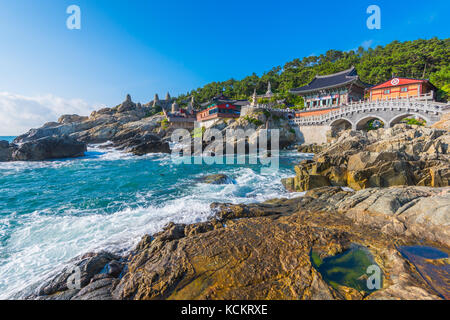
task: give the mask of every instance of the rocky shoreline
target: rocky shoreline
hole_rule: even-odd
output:
[[[284,182],[287,187],[293,186],[296,191],[305,190],[305,195],[290,199],[278,199],[248,205],[216,203],[211,204],[211,217],[209,221],[190,225],[169,224],[162,232],[153,235],[145,235],[137,246],[126,257],[104,252],[87,254],[74,262],[81,270],[81,289],[69,289],[66,283],[72,272],[69,268],[43,285],[26,299],[72,300],[147,299],[336,299],[340,300],[385,299],[450,299],[449,277],[450,231],[450,203],[448,143],[449,131],[401,125],[391,129],[365,133],[344,132],[335,143],[320,147],[321,152],[311,161],[304,161],[296,167],[297,177]],[[332,278],[336,271],[341,279],[348,279],[352,274],[366,270],[368,260],[382,273],[381,287],[374,291],[353,285],[355,280],[364,285],[368,275],[362,274],[352,282]],[[302,181],[305,176],[326,178],[324,185]],[[206,177],[215,184],[227,180],[225,176]],[[329,259],[335,259],[334,263],[347,259],[345,265],[333,267]],[[346,175],[336,175],[337,169],[346,171]],[[434,250],[439,253],[436,257],[428,253]],[[312,150],[319,151],[319,146],[314,146]],[[363,177],[351,180],[347,177]]]
[[[437,248],[446,254],[450,254],[450,242],[448,206],[450,199],[450,190],[446,188],[414,187],[373,188],[355,192],[344,191],[339,187],[324,187],[308,191],[305,196],[292,199],[277,199],[258,204],[243,205],[223,204],[212,204],[211,209],[215,214],[208,222],[186,225],[170,224],[161,232],[152,236],[146,235],[128,256],[121,257],[108,253],[86,254],[75,264],[81,268],[81,289],[67,289],[67,282],[72,270],[67,270],[51,281],[43,285],[30,299],[82,300],[101,299],[326,299],[449,299],[448,286],[438,284],[449,280],[444,275],[430,284],[410,261],[401,254],[398,246],[423,245]],[[371,293],[340,285],[336,286],[326,282],[313,265],[311,257],[311,251],[324,258],[344,252],[355,244],[366,247],[382,271],[383,277],[383,288]]]
[[[296,177],[283,180],[285,187],[291,191],[304,191],[323,186],[336,186],[349,187],[355,190],[361,190],[366,188],[408,185],[439,187],[448,187],[450,183],[450,157],[448,153],[450,142],[450,133],[446,130],[400,124],[388,129],[381,129],[367,132],[361,131],[346,131],[336,141],[327,146],[322,146],[320,152],[316,154],[313,160],[306,160],[295,167]],[[316,145],[315,150],[319,151]]]
[[[450,268],[448,256],[450,252],[450,170],[448,116],[435,129],[401,124],[392,128],[366,132],[345,131],[328,145],[300,145],[298,152],[315,154],[313,160],[302,161],[295,168],[296,176],[282,181],[287,191],[306,192],[301,196],[289,199],[277,199],[248,205],[219,203],[211,203],[211,218],[206,222],[189,225],[170,224],[162,231],[153,235],[145,235],[137,246],[124,256],[108,252],[88,253],[69,262],[68,267],[53,278],[26,290],[25,299],[50,300],[215,299],[346,299],[351,300],[374,299],[450,299]],[[117,107],[99,110],[88,117],[69,115],[61,117],[57,123],[50,123],[16,138],[13,143],[0,142],[0,161],[35,161],[83,156],[88,144],[99,144],[111,141],[114,148],[139,155],[150,153],[171,153],[167,140],[172,130],[161,125],[163,116],[147,114],[147,109],[134,103],[128,95],[126,100]],[[287,121],[266,112],[257,112],[229,123],[219,122],[213,127],[223,132],[229,129],[255,129],[255,134],[246,140],[246,146],[257,137],[257,129],[281,127],[280,146],[287,146],[296,141]],[[203,177],[202,182],[214,184],[233,184],[233,179],[219,174]],[[365,287],[370,275],[365,270],[380,269],[380,288]],[[80,271],[79,287],[71,285],[75,269]]]
[[[88,117],[73,115],[67,115],[61,116],[58,122],[50,122],[37,129],[32,129],[28,132],[18,137],[11,143],[0,141],[0,161],[38,161],[65,158],[74,158],[83,156],[88,144],[102,144],[110,141],[115,148],[141,156],[150,153],[170,153],[169,143],[162,138],[168,133],[161,126],[161,122],[164,117],[160,115],[151,116],[148,109],[139,104],[134,103],[129,95],[123,103],[113,108],[105,108],[94,112]]]

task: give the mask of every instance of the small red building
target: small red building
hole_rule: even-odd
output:
[[[434,99],[437,88],[428,80],[421,79],[403,78],[397,77],[385,82],[384,82],[367,90],[370,94],[370,101],[387,100],[393,99],[408,98],[422,99],[429,98]]]
[[[249,101],[245,100],[231,100],[226,97],[221,95],[206,103],[202,105],[205,109],[197,113],[197,121],[201,123],[201,125],[207,127],[214,122],[219,119],[234,119],[240,117],[241,107],[243,105],[247,105]]]

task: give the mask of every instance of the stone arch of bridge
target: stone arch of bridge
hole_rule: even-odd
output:
[[[350,120],[345,118],[342,118],[334,120],[330,123],[330,127],[333,129],[338,130],[345,130],[352,129],[354,126],[353,122]]]
[[[430,119],[426,116],[423,115],[419,113],[411,112],[406,112],[394,117],[389,123],[389,127],[391,127],[398,123],[405,118],[413,116],[418,117],[426,121],[428,125],[430,123]]]
[[[353,130],[363,130],[369,121],[374,120],[378,120],[384,123],[384,128],[389,128],[389,126],[390,122],[385,120],[385,119],[377,115],[373,115],[371,114],[359,119],[354,123]]]

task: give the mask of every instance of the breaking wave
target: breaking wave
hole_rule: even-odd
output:
[[[116,150],[105,144],[90,147],[85,157],[77,159],[33,162],[0,163],[0,299],[8,298],[61,269],[70,259],[90,251],[106,250],[122,254],[134,247],[144,234],[155,234],[170,222],[190,224],[207,220],[211,216],[210,207],[211,202],[247,203],[263,201],[274,198],[299,196],[286,193],[279,179],[293,175],[293,164],[301,159],[298,154],[281,155],[280,170],[269,174],[261,175],[259,165],[188,165],[178,164],[168,155],[157,154],[139,157]],[[234,184],[212,185],[202,183],[200,179],[203,175],[223,173],[234,180]]]

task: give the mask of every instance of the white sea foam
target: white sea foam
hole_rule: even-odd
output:
[[[245,203],[258,202],[281,197],[290,198],[302,195],[302,193],[286,193],[280,182],[281,178],[293,175],[290,171],[261,175],[259,171],[244,167],[223,165],[223,172],[232,178],[237,183],[225,185],[210,185],[189,177],[180,177],[174,183],[180,186],[178,191],[180,195],[167,195],[167,199],[157,205],[153,200],[154,194],[150,191],[136,191],[134,203],[129,203],[125,200],[121,205],[122,209],[110,214],[97,209],[75,209],[63,201],[59,208],[40,210],[20,217],[12,213],[5,217],[0,217],[0,238],[6,236],[5,230],[12,229],[1,248],[0,259],[0,299],[6,299],[62,269],[69,260],[86,252],[104,250],[122,253],[133,248],[144,234],[153,234],[159,231],[170,222],[189,224],[207,220],[211,216],[210,207],[211,202]],[[0,164],[1,173],[44,168],[60,168],[65,166],[80,165],[86,161],[92,166],[102,165],[111,161],[128,160],[138,161],[142,158],[146,161],[153,161],[169,170],[176,166],[169,155],[151,155],[139,157],[103,145],[90,147],[85,158],[72,160],[29,163],[18,163]],[[195,176],[199,178],[206,173],[202,171]],[[189,185],[189,191],[183,190],[183,185]]]
[[[104,250],[115,252],[119,252],[133,248],[144,234],[153,234],[159,231],[170,222],[189,224],[206,220],[210,214],[209,204],[191,199],[179,199],[169,202],[163,207],[153,207],[133,209],[128,209],[112,214],[94,214],[78,216],[69,214],[61,216],[48,215],[42,212],[35,212],[24,220],[21,227],[16,229],[8,240],[8,248],[7,263],[0,266],[0,287],[9,289],[6,291],[0,291],[0,299],[8,298],[10,294],[24,289],[55,270],[62,268],[67,261],[86,252]]]

